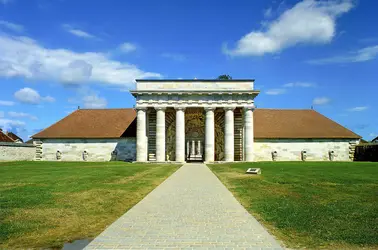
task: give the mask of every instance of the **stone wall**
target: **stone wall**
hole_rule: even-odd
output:
[[[260,139],[256,139],[254,144],[255,156],[255,161],[272,161],[272,152],[277,150],[277,161],[298,161],[302,160],[301,152],[306,151],[308,161],[330,161],[329,152],[334,150],[334,161],[349,161],[353,160],[354,149],[356,144],[358,144],[358,140],[342,139]]]
[[[118,139],[44,139],[35,141],[36,146],[41,148],[40,153],[37,152],[36,160],[55,161],[109,161],[113,160],[128,161],[136,161],[136,138],[120,138]],[[60,153],[57,154],[58,150]],[[116,150],[117,154],[114,153]]]
[[[30,144],[12,143],[8,143],[0,142],[0,161],[25,161],[23,160],[29,161],[33,160],[35,155],[36,150],[35,146],[34,146]]]

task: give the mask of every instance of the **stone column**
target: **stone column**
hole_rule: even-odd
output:
[[[147,161],[147,149],[146,144],[147,146],[146,133],[146,108],[137,108],[137,136],[136,140],[137,140],[136,150],[137,152],[136,161],[140,162],[144,162]]]
[[[234,111],[235,107],[226,107],[228,108],[224,108],[225,112],[225,128],[224,133],[225,139],[224,138],[225,159],[223,159],[227,162],[233,162],[234,160]]]
[[[214,160],[215,143],[214,130],[215,130],[214,123],[214,112],[215,108],[210,107],[206,107],[208,108],[205,108],[206,113],[205,130],[205,161],[208,162],[213,162]]]
[[[195,140],[192,140],[191,146],[192,144],[191,148],[191,152],[190,154],[193,158],[196,154],[195,147]]]
[[[250,162],[254,161],[254,152],[253,148],[254,144],[254,130],[253,115],[254,107],[245,107],[244,110],[244,123],[245,131],[244,129],[245,135],[244,133],[245,143],[245,161]]]
[[[164,162],[166,158],[165,153],[165,107],[156,107],[157,114],[156,123],[156,158],[157,162]]]
[[[178,162],[184,162],[185,160],[185,108],[175,108],[176,110],[176,159],[174,159]]]
[[[197,142],[197,155],[200,156],[201,156],[201,142],[199,139]]]

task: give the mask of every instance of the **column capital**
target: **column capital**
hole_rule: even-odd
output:
[[[185,111],[186,107],[175,107],[173,108],[177,111],[182,110],[180,111]]]
[[[161,110],[165,111],[167,107],[163,107],[157,106],[153,108],[157,111]]]
[[[204,110],[207,111],[213,111],[217,108],[215,107],[204,107]]]
[[[147,107],[138,107],[134,108],[136,109],[136,111],[142,110],[140,111],[146,111],[147,109]]]
[[[232,107],[223,107],[224,110],[227,111],[229,110],[234,111],[236,107],[230,106]]]
[[[247,106],[243,107],[243,110],[246,111],[250,110],[254,111],[255,109],[255,105],[254,104]]]

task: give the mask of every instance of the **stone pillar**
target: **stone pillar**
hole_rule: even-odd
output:
[[[192,140],[191,147],[191,154],[190,152],[191,157],[194,157],[196,155],[195,146],[195,140]]]
[[[147,161],[147,149],[146,144],[147,146],[146,139],[146,108],[137,108],[137,136],[136,134],[137,146],[136,150],[137,152],[136,161],[140,162],[144,162]]]
[[[188,139],[187,144],[187,148],[186,153],[187,155],[185,156],[189,157],[190,153],[190,143]]]
[[[213,162],[214,160],[215,143],[214,130],[215,130],[214,123],[214,112],[215,108],[213,108],[207,107],[209,108],[205,108],[206,113],[205,130],[205,161],[208,162]]]
[[[225,139],[224,138],[225,159],[223,159],[227,162],[233,162],[234,160],[234,111],[235,107],[226,107],[228,108],[224,108],[225,112],[225,129],[224,133]]]
[[[175,108],[176,110],[176,159],[174,159],[178,162],[184,162],[185,160],[185,108]]]
[[[244,110],[244,123],[245,131],[244,129],[245,135],[244,133],[245,143],[245,161],[250,162],[254,161],[254,148],[253,150],[254,142],[254,130],[253,115],[254,107],[245,107]]]
[[[165,107],[156,107],[157,114],[156,123],[156,158],[157,162],[164,162],[166,158],[165,151]]]
[[[197,155],[200,156],[201,156],[201,142],[199,139],[197,142]]]

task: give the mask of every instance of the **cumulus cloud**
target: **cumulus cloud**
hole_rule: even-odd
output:
[[[347,111],[354,112],[358,112],[367,110],[369,108],[366,106],[357,106],[359,107],[354,107],[347,110]]]
[[[89,33],[82,30],[73,28],[72,26],[67,24],[63,24],[62,26],[64,30],[65,30],[75,36],[88,39],[96,39],[96,36],[93,35]]]
[[[265,92],[267,95],[280,95],[286,93],[286,90],[285,89],[281,89],[277,88],[278,89],[270,89]]]
[[[12,106],[16,103],[15,102],[11,101],[8,101],[0,100],[0,106]]]
[[[372,60],[376,58],[378,54],[378,45],[374,46],[372,46],[363,48],[356,51],[349,52],[348,54],[339,56],[335,56],[326,58],[316,59],[308,61],[308,63],[313,64],[321,65],[330,64],[351,63],[355,63],[364,62]]]
[[[0,122],[0,128],[1,128],[6,131],[10,131],[10,130],[18,128],[23,127],[25,126],[25,122],[17,120],[6,119],[2,119],[1,117]]]
[[[15,92],[14,97],[19,101],[23,103],[30,104],[39,104],[42,102],[54,102],[55,100],[54,98],[50,96],[42,97],[36,90],[29,88],[24,88]]]
[[[313,101],[313,105],[324,105],[329,104],[331,100],[329,98],[325,97],[316,97],[318,98],[314,98]]]
[[[123,88],[128,88],[133,84],[135,79],[150,78],[157,78],[162,76],[158,73],[146,72],[131,64],[110,59],[109,54],[96,52],[91,52],[79,53],[64,49],[51,49],[43,47],[36,41],[27,37],[0,34],[0,77],[23,77],[27,79],[50,80],[57,80],[64,84],[68,84],[88,82],[93,83],[101,83],[116,86]]]
[[[4,20],[0,20],[0,26],[12,31],[17,32],[22,32],[24,31],[24,27],[21,25],[10,22]]]
[[[10,111],[9,113],[8,111],[8,116],[12,118],[27,118],[33,120],[37,120],[39,119],[35,116],[27,113],[21,112],[16,112]]]
[[[120,51],[124,53],[129,53],[134,51],[138,48],[137,47],[135,44],[127,42],[124,43],[119,46]]]
[[[290,83],[284,84],[283,86],[287,88],[297,87],[301,87],[306,88],[315,87],[316,85],[312,83],[302,82],[292,82]]]
[[[105,98],[101,97],[100,97],[96,94],[92,94],[90,95],[84,96],[82,100],[83,100],[84,108],[88,108],[97,109],[105,108],[107,105],[107,101]]]
[[[226,43],[223,47],[223,52],[229,55],[236,56],[260,56],[269,53],[275,53],[298,44],[325,44],[331,42],[336,33],[336,21],[338,17],[350,11],[353,7],[352,0],[331,0],[327,1],[303,0],[284,12],[275,20],[264,24],[262,30],[256,30],[247,34],[239,40],[234,48],[229,49]]]

